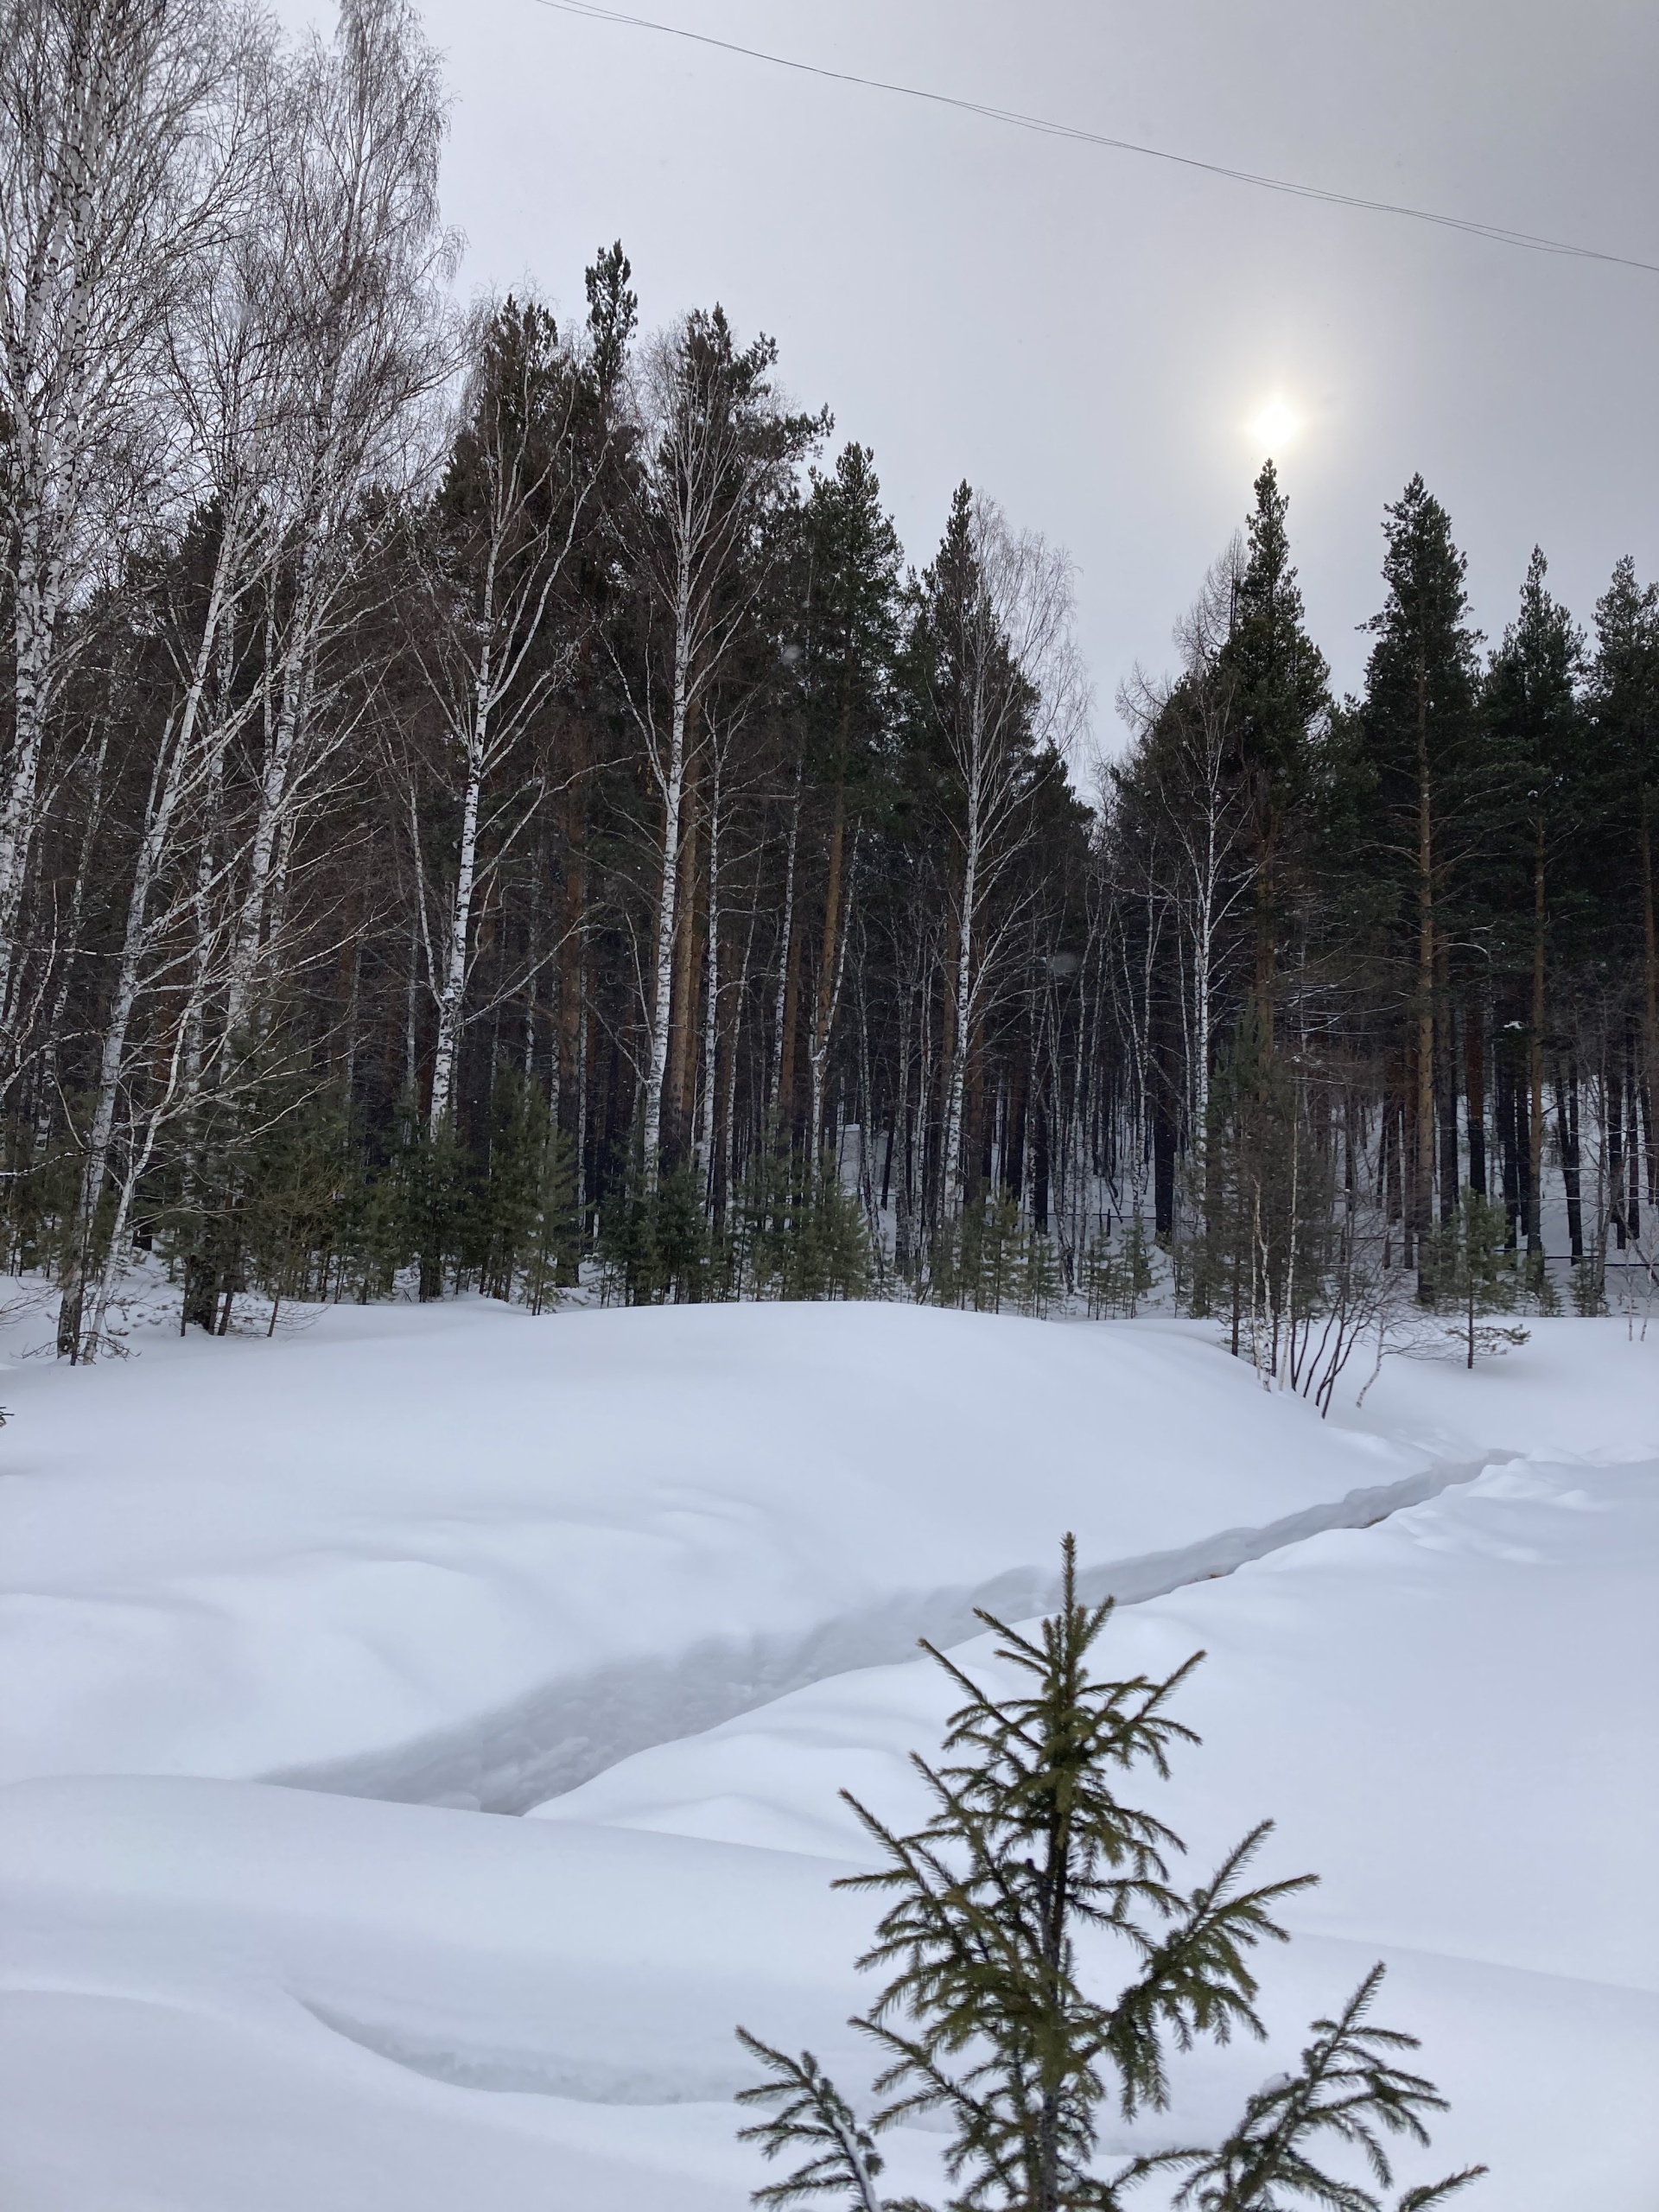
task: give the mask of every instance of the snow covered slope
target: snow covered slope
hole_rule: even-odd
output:
[[[817,2050],[856,2093],[869,2069],[846,2026],[867,1904],[827,1887],[864,1849],[835,1793],[843,1783],[901,1819],[912,1799],[904,1753],[936,1740],[949,1689],[906,1652],[918,1629],[954,1640],[976,1591],[1014,1616],[1041,1602],[1059,1528],[1075,1525],[1102,1582],[1141,1595],[1109,1631],[1126,1670],[1211,1652],[1184,1705],[1203,1737],[1158,1803],[1205,1861],[1262,1814],[1277,1816],[1270,1871],[1325,1875],[1292,1916],[1298,1940],[1264,1962],[1273,2045],[1193,2057],[1161,2139],[1212,2132],[1376,1956],[1391,1967],[1381,2017],[1414,2030],[1454,2107],[1411,2179],[1475,2156],[1494,2165],[1469,2212],[1651,2212],[1659,2157],[1659,1910],[1653,1906],[1659,1466],[1637,1459],[1659,1387],[1659,1353],[1608,1327],[1595,1339],[1594,1463],[1515,1459],[1367,1527],[1389,1504],[1445,1481],[1418,1451],[1328,1430],[1181,1326],[1058,1327],[866,1307],[522,1318],[475,1307],[341,1315],[272,1345],[157,1344],[142,1361],[79,1376],[26,1364],[7,1376],[0,1541],[13,1580],[6,1700],[19,1782],[0,1792],[0,2202],[17,2212],[451,2212],[544,2202],[573,2212],[740,2212],[759,2175],[727,2101],[743,2074],[732,2024]],[[1385,1414],[1395,1435],[1509,1452],[1586,1426],[1572,1379],[1535,1381],[1523,1427],[1513,1379],[1556,1338],[1542,1331],[1506,1376],[1408,1370]],[[592,1777],[522,1821],[340,1792],[477,1792],[519,1805],[582,1772]],[[935,2187],[938,2138],[902,2133],[888,2171],[893,2191]],[[260,1783],[286,1762],[335,1792]]]
[[[1387,2010],[1424,2034],[1427,2068],[1453,2099],[1454,2115],[1438,2133],[1455,2159],[1488,2158],[1503,2212],[1592,2200],[1606,2212],[1647,2212],[1659,2161],[1659,1914],[1650,1892],[1659,1814],[1653,1693],[1659,1674],[1659,1463],[1607,1467],[1510,1465],[1363,1531],[1325,1534],[1238,1571],[1119,1613],[1109,1635],[1122,1672],[1166,1674],[1196,1648],[1210,1652],[1180,1710],[1205,1738],[1154,1806],[1188,1839],[1201,1866],[1259,1816],[1276,1815],[1275,1872],[1321,1871],[1322,1886],[1288,1915],[1296,1929],[1394,1965]],[[689,1741],[644,1752],[542,1809],[541,1816],[856,1857],[861,1835],[838,1785],[899,1821],[922,1817],[924,1798],[905,1754],[937,1739],[957,1699],[941,1670],[921,1661],[823,1682]],[[956,1654],[985,1681],[999,1679],[989,1638]],[[1208,2077],[1261,2069],[1255,2052]]]
[[[13,1688],[0,1715],[0,1779],[48,1772],[145,1772],[285,1779],[364,1795],[517,1810],[646,1745],[696,1729],[819,1675],[907,1652],[916,1635],[962,1636],[980,1596],[1029,1613],[1044,1601],[1059,1531],[1074,1527],[1094,1583],[1136,1596],[1225,1567],[1298,1534],[1382,1510],[1429,1466],[1425,1454],[1325,1429],[1300,1406],[1262,1395],[1245,1370],[1180,1334],[982,1319],[888,1306],[707,1307],[530,1316],[483,1304],[327,1311],[309,1331],[270,1343],[154,1338],[137,1361],[79,1372],[25,1364],[12,1373],[0,1500],[0,1668]]]
[[[1303,1925],[1550,1974],[1659,1990],[1659,1909],[1636,1911],[1659,1840],[1659,1771],[1632,1747],[1653,1743],[1659,1649],[1659,1464],[1561,1469],[1526,1463],[1498,1467],[1369,1529],[1325,1534],[1214,1580],[1117,1612],[1105,1658],[1115,1673],[1166,1675],[1198,1649],[1210,1656],[1182,1694],[1181,1715],[1204,1736],[1204,1752],[1183,1754],[1166,1815],[1211,1853],[1258,1817],[1277,1816],[1287,1852],[1324,1876],[1319,1893],[1296,1908]],[[919,1659],[821,1681],[695,1737],[643,1751],[538,1808],[534,1818],[604,1824],[846,1858],[867,1847],[842,1787],[908,1821],[925,1815],[908,1751],[937,1742],[958,1698],[941,1669]],[[963,1649],[987,1680],[1001,1680],[984,1637]]]
[[[1454,1460],[1510,1454],[1601,1459],[1659,1459],[1659,1316],[1648,1329],[1624,1319],[1527,1318],[1528,1343],[1519,1351],[1465,1370],[1460,1360],[1390,1359],[1357,1408],[1353,1402],[1365,1376],[1363,1370],[1333,1404],[1332,1419],[1344,1428],[1392,1435]]]
[[[870,1907],[826,1885],[864,1850],[834,1791],[843,1780],[901,1819],[914,1799],[904,1752],[934,1742],[951,1694],[934,1669],[914,1662],[825,1681],[687,1743],[644,1752],[524,1821],[213,1781],[70,1778],[0,1791],[0,1878],[10,1901],[0,2009],[0,2073],[13,2088],[9,2201],[25,2212],[166,2205],[168,2211],[447,2212],[541,2196],[589,2212],[654,2212],[664,2194],[736,2212],[756,2177],[723,2100],[743,2077],[732,2023],[815,2049],[855,2088],[868,2066],[842,2024],[860,1993],[851,1967]],[[1198,1866],[1262,1812],[1279,1815],[1271,1871],[1323,1867],[1325,1885],[1292,1915],[1299,1941],[1265,1963],[1273,2047],[1199,2055],[1155,2139],[1182,2141],[1224,2125],[1249,2085],[1289,2058],[1296,2033],[1381,1955],[1391,1964],[1384,2018],[1423,2034],[1425,2063],[1454,2101],[1417,2174],[1478,2155],[1494,2164],[1493,2212],[1556,2212],[1580,2190],[1603,2212],[1646,2212],[1659,2159],[1659,1916],[1643,1907],[1656,1804],[1648,1705],[1656,1654],[1648,1594],[1659,1559],[1659,1467],[1499,1471],[1368,1530],[1322,1535],[1227,1577],[1123,1611],[1110,1633],[1125,1668],[1167,1668],[1201,1641],[1212,1653],[1183,1708],[1206,1737],[1153,1802],[1188,1835]],[[901,2140],[897,2176],[925,2187],[935,2142]],[[957,1656],[994,1676],[984,1638]]]

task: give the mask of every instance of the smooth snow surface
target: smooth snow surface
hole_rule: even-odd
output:
[[[1213,2133],[1376,1956],[1390,1964],[1380,2018],[1413,2031],[1452,2107],[1412,2180],[1476,2157],[1493,2164],[1469,2212],[1651,2212],[1659,2164],[1659,1910],[1654,1906],[1659,1354],[1613,1324],[1550,1323],[1499,1367],[1389,1370],[1345,1433],[1269,1393],[1189,1325],[1053,1325],[864,1306],[520,1316],[476,1306],[338,1313],[272,1344],[146,1341],[141,1359],[79,1375],[26,1361],[6,1376],[1,1485],[7,1769],[0,1821],[0,2202],[16,2212],[443,2212],[545,2203],[577,2212],[739,2212],[760,2174],[727,2100],[746,2075],[733,2024],[816,2052],[859,2094],[870,2067],[844,2018],[866,1996],[851,1966],[873,1908],[827,1885],[868,1856],[839,1788],[902,1821],[918,1802],[905,1753],[935,1745],[950,1688],[911,1650],[923,1631],[994,1676],[989,1641],[963,1642],[976,1596],[1016,1618],[1046,1600],[1059,1529],[1076,1528],[1091,1584],[1125,1595],[1106,1649],[1129,1672],[1210,1651],[1181,1710],[1205,1738],[1150,1801],[1189,1838],[1193,1874],[1262,1815],[1278,1819],[1264,1866],[1325,1878],[1289,1915],[1298,1940],[1262,1961],[1272,2043],[1179,2062],[1177,2105],[1139,2145]],[[890,2138],[892,2193],[937,2189],[937,2136]],[[529,1820],[379,1797],[525,1807]]]
[[[1028,1613],[1046,1601],[1058,1531],[1074,1527],[1093,1584],[1143,1596],[1327,1524],[1370,1516],[1424,1475],[1427,1454],[1325,1429],[1197,1340],[872,1305],[677,1308],[542,1317],[478,1302],[457,1307],[330,1309],[313,1330],[270,1343],[160,1340],[138,1361],[81,1373],[27,1366],[13,1376],[0,1535],[8,1595],[0,1611],[0,1779],[51,1771],[165,1773],[291,1780],[356,1794],[517,1811],[638,1748],[704,1726],[803,1682],[967,1632],[982,1597]]]

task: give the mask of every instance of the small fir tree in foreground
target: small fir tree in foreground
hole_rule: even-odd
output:
[[[994,1700],[948,1657],[924,1645],[964,1693],[937,1767],[916,1758],[935,1808],[919,1831],[899,1835],[848,1795],[886,1863],[836,1885],[877,1891],[888,1903],[861,1967],[887,1977],[872,2006],[854,2022],[880,2050],[880,2107],[862,2124],[810,2052],[793,2058],[738,2031],[768,2075],[739,2097],[766,2115],[741,2131],[771,2158],[794,2158],[791,2172],[754,2193],[766,2208],[827,2195],[861,2212],[929,2212],[915,2201],[880,2198],[877,2135],[906,2120],[943,2115],[952,2212],[1120,2212],[1135,2184],[1158,2172],[1178,2183],[1174,2203],[1198,2212],[1381,2211],[1393,2183],[1387,2139],[1427,2143],[1423,2114],[1446,2108],[1433,2083],[1394,2063],[1415,2040],[1367,2020],[1383,1970],[1374,1967],[1337,2018],[1315,2022],[1299,2070],[1258,2090],[1224,2143],[1137,2157],[1109,2176],[1096,2170],[1100,2122],[1109,2103],[1127,2120],[1168,2106],[1170,2055],[1242,2031],[1262,2037],[1250,1954],[1262,1940],[1286,1940],[1274,1915],[1313,1876],[1251,1885],[1248,1870],[1271,1823],[1246,1834],[1208,1880],[1185,1890],[1172,1875],[1182,1842],[1165,1823],[1118,1796],[1119,1777],[1142,1764],[1166,1777],[1171,1745],[1198,1739],[1167,1708],[1201,1653],[1162,1681],[1098,1678],[1090,1656],[1112,1610],[1078,1600],[1073,1539],[1066,1537],[1060,1606],[1033,1638],[982,1612],[1027,1691]],[[1078,1970],[1077,1939],[1095,1929],[1122,1939],[1130,1967],[1124,1986],[1106,1998]],[[1426,2212],[1484,2170],[1475,2167],[1399,2196],[1393,2212]],[[1357,2155],[1363,2182],[1324,2170],[1328,2146]]]

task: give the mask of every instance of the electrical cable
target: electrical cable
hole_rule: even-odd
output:
[[[659,34],[831,82],[917,99],[1045,136],[1163,162],[1254,188],[1336,207],[1413,220],[1523,250],[1602,263],[1659,275],[1659,263],[1400,203],[1395,203],[1249,171],[1168,149],[925,88],[830,67],[779,54],[681,26],[660,22],[594,4],[594,0],[534,0],[537,5],[575,17]]]

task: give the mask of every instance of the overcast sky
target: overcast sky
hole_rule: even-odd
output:
[[[1659,276],[1508,249],[1409,222],[1306,203],[1127,155],[1065,143],[887,94],[827,84],[646,32],[573,19],[528,0],[426,0],[455,98],[445,213],[467,234],[467,290],[534,283],[557,307],[581,311],[582,268],[600,242],[624,239],[648,325],[720,299],[741,334],[772,333],[791,394],[834,409],[837,436],[868,442],[912,558],[926,559],[963,475],[1076,556],[1079,633],[1109,738],[1116,684],[1134,662],[1166,665],[1171,626],[1246,508],[1264,447],[1251,426],[1275,399],[1298,420],[1277,450],[1312,625],[1344,687],[1358,682],[1366,643],[1356,628],[1378,605],[1381,509],[1417,468],[1450,510],[1482,626],[1500,632],[1535,541],[1546,549],[1554,587],[1586,622],[1618,554],[1659,570]],[[1654,0],[630,0],[629,10],[836,67],[900,79],[1246,168],[1659,260],[1659,13]]]

